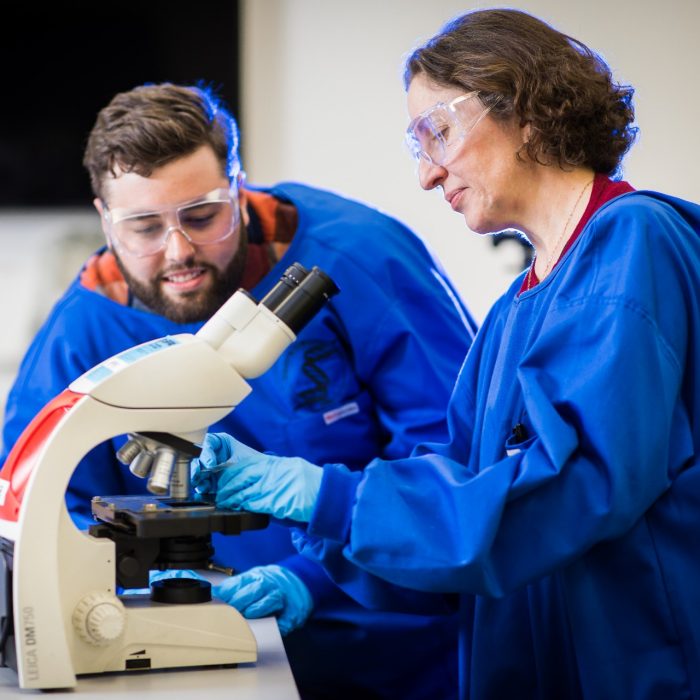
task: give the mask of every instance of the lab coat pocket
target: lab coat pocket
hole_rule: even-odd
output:
[[[519,423],[513,430],[513,431],[505,443],[505,452],[508,457],[516,455],[530,447],[536,439],[534,435],[528,435],[523,425]]]

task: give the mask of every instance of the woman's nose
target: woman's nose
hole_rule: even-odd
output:
[[[426,190],[430,190],[442,184],[446,176],[446,171],[444,167],[436,164],[421,157],[418,162],[418,175],[420,186]]]

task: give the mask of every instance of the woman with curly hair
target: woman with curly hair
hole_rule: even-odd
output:
[[[482,10],[460,16],[408,58],[405,75],[411,121],[406,133],[423,189],[441,188],[448,204],[480,235],[515,228],[535,246],[535,260],[493,307],[467,356],[449,407],[450,443],[417,446],[409,459],[375,461],[363,472],[255,453],[226,435],[208,435],[195,475],[201,489],[215,492],[219,505],[259,511],[309,524],[294,539],[305,554],[322,562],[333,579],[367,606],[444,604],[459,598],[461,619],[460,690],[464,698],[561,698],[670,699],[700,697],[700,260],[700,207],[656,192],[640,192],[613,177],[634,138],[632,88],[616,84],[603,60],[587,47],[528,14],[513,10]]]

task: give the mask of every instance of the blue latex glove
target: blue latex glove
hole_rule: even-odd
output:
[[[283,458],[258,452],[224,433],[206,434],[200,457],[192,462],[192,483],[199,494],[215,494],[217,507],[234,510],[241,509],[268,514],[279,519],[291,519],[303,522],[309,522],[320,487],[323,470],[301,458]]]
[[[275,565],[268,565],[253,568],[240,574],[227,578],[217,585],[212,585],[212,593],[223,601],[236,608],[246,618],[253,619],[276,614],[281,635],[285,635],[302,625],[307,620],[313,609],[313,601],[308,589],[298,576],[286,568]],[[171,578],[190,578],[208,580],[193,570],[171,570],[159,571],[151,570],[149,577],[150,583]]]
[[[213,589],[216,596],[236,608],[247,618],[252,619],[276,614],[281,635],[285,635],[302,625],[307,620],[313,609],[313,601],[308,589],[298,576],[288,569],[275,565],[268,565],[253,568],[240,574],[228,578]]]

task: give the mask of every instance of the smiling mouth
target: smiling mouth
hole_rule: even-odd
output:
[[[190,268],[173,272],[163,275],[161,279],[165,282],[176,285],[185,285],[193,282],[199,279],[205,275],[207,269],[199,267],[200,268]]]

